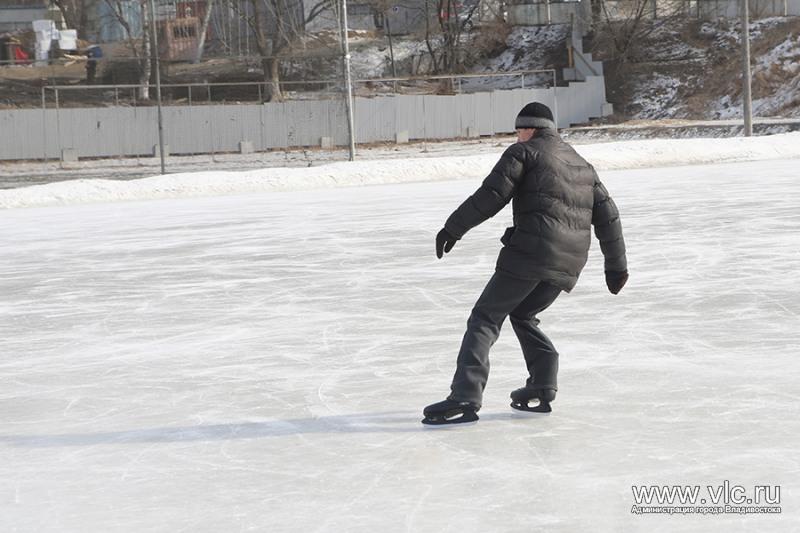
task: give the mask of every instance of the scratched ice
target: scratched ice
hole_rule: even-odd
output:
[[[445,397],[468,311],[491,273],[510,209],[469,233],[442,262],[434,259],[433,238],[447,215],[478,183],[465,181],[0,211],[0,382],[0,531],[50,532],[187,531],[527,532],[536,531],[800,531],[800,424],[797,405],[800,398],[800,185],[796,159],[764,162],[607,172],[602,176],[621,209],[629,249],[630,283],[616,298],[605,290],[597,245],[577,288],[542,315],[542,326],[561,351],[560,389],[552,417],[534,420],[512,417],[506,396],[526,378],[514,333],[507,327],[492,352],[492,372],[477,426],[446,431],[424,430],[419,423],[422,406]],[[781,485],[781,515],[639,516],[632,514],[632,484],[717,485],[726,480],[742,485]]]

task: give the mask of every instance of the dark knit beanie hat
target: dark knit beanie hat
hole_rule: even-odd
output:
[[[528,104],[521,110],[516,119],[515,124],[515,129],[536,128],[544,128],[557,129],[554,120],[553,115],[548,106],[538,102],[533,102]]]

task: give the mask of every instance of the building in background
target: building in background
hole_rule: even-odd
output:
[[[0,33],[12,32],[18,30],[32,30],[32,24],[34,20],[39,20],[48,18],[49,12],[47,0],[5,0],[0,3]]]
[[[196,57],[199,41],[201,20],[196,17],[181,17],[172,19],[158,21],[158,34],[159,54],[161,59],[173,61],[178,60],[190,61]]]
[[[142,10],[142,2],[138,0],[117,0],[110,2],[100,0],[86,3],[88,9],[86,35],[89,41],[99,43],[109,43],[122,41],[130,38],[137,39],[143,36],[144,14]],[[179,19],[197,17],[202,18],[205,14],[207,0],[155,0],[156,16],[157,22],[172,21]]]
[[[141,5],[140,1],[122,0],[122,1],[109,3],[104,1],[94,2],[88,6],[87,23],[85,30],[86,40],[95,43],[106,43],[122,41],[131,38],[137,39],[141,37],[143,25]]]

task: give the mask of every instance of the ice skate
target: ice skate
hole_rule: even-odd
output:
[[[477,415],[478,408],[473,404],[469,402],[460,402],[448,399],[428,406],[424,409],[423,413],[425,417],[421,422],[426,425],[433,426],[442,426],[447,425],[476,423],[479,418]]]
[[[515,410],[538,415],[549,415],[552,411],[550,404],[555,398],[556,390],[552,389],[535,389],[527,386],[522,388],[514,390],[511,394],[511,407]],[[532,406],[528,403],[532,400],[538,400],[538,404]]]

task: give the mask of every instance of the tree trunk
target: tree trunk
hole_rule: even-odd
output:
[[[278,59],[274,57],[262,57],[262,68],[264,72],[265,86],[265,97],[267,101],[283,101],[284,98],[280,86],[280,63]]]
[[[78,25],[74,28],[77,30],[79,38],[86,39],[86,31],[88,24],[88,14],[90,6],[94,8],[94,3],[90,0],[81,0],[82,4],[78,18]]]
[[[284,99],[280,86],[280,60],[276,58],[271,59],[270,71],[271,91],[273,99],[277,101],[283,101]]]
[[[86,39],[86,32],[88,24],[88,18],[90,10],[96,7],[96,0],[53,0],[53,4],[57,7],[63,17],[67,29],[77,29],[78,37],[82,39]]]
[[[141,4],[142,8],[143,32],[143,53],[140,59],[140,76],[139,80],[140,90],[140,98],[146,100],[150,99],[149,85],[151,74],[151,31],[154,30],[147,0],[143,0]]]
[[[603,0],[592,0],[591,3],[592,23],[594,26],[598,25],[602,22]]]
[[[202,59],[208,28],[214,3],[214,0],[208,0],[205,15],[202,24],[199,39],[196,57],[195,58],[194,63],[199,63]]]
[[[54,0],[53,4],[58,8],[62,15],[67,28],[79,30],[79,37],[80,35],[80,28],[78,28],[78,19],[77,21],[75,6],[73,2],[75,0]]]
[[[389,46],[392,77],[396,79],[397,75],[394,54],[393,48],[393,44],[391,28],[389,18],[391,13],[386,13],[385,18],[385,22],[386,30],[388,37]],[[395,93],[397,85],[395,81]]]
[[[265,97],[266,101],[282,101],[283,97],[280,87],[280,63],[275,53],[274,41],[267,39],[264,30],[263,17],[257,1],[252,0],[252,4],[254,11],[252,21],[252,25],[255,36],[256,46],[261,57],[261,62],[265,83]]]
[[[428,51],[431,58],[432,68],[434,74],[439,74],[439,65],[438,60],[432,46],[430,39],[431,34],[430,29],[430,9],[429,0],[425,0],[425,40]]]

